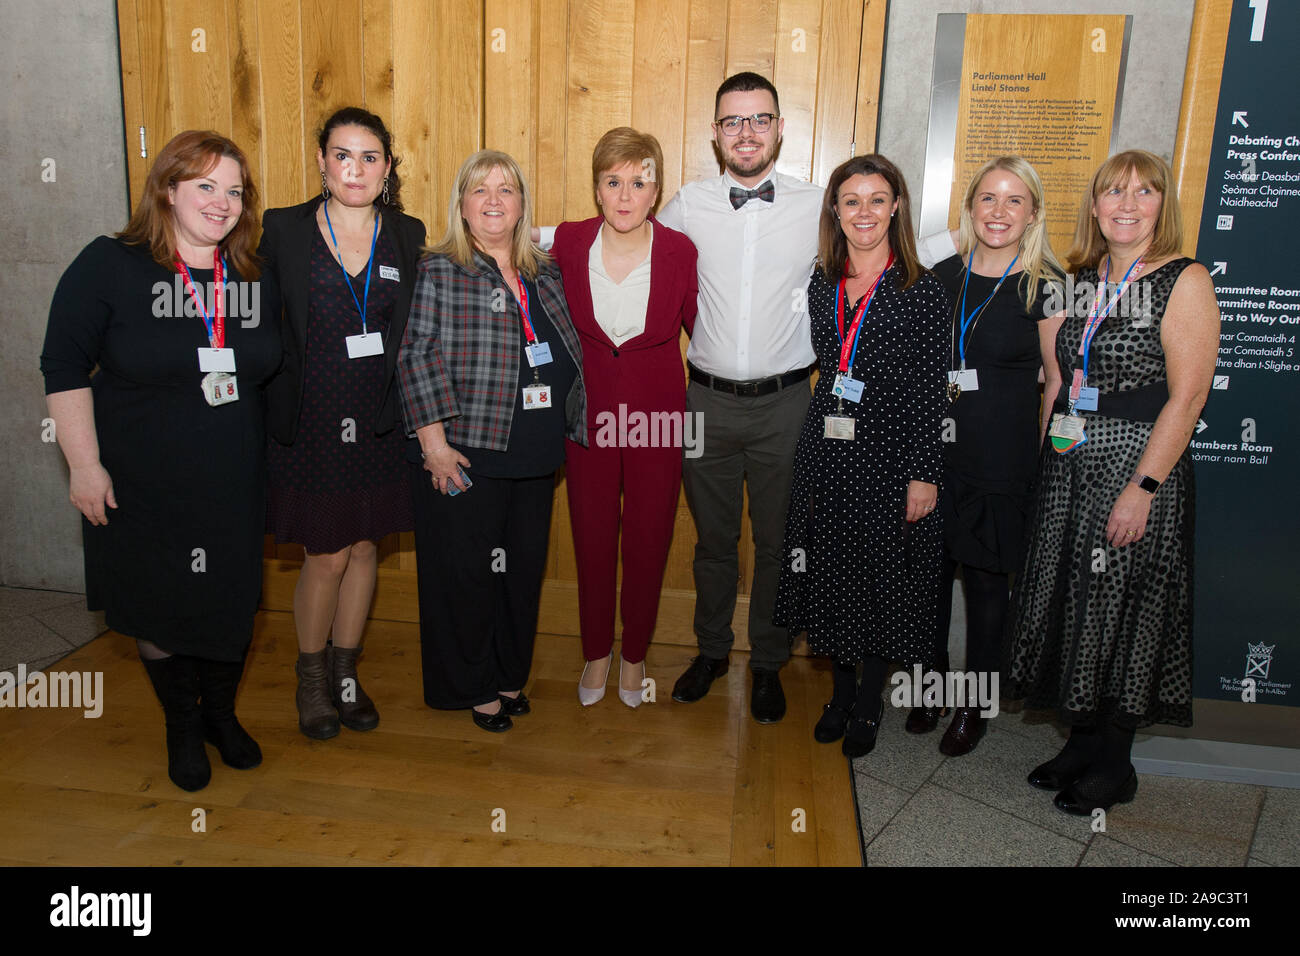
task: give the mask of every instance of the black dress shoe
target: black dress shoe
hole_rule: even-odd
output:
[[[850,710],[840,706],[833,700],[825,705],[823,714],[814,728],[814,739],[821,743],[832,743],[843,737],[847,723],[851,715]]]
[[[530,713],[531,709],[529,701],[522,691],[515,698],[511,698],[504,695],[499,695],[502,707],[502,712],[511,717],[516,717],[525,715]]]
[[[1087,750],[1069,751],[1068,747],[1050,760],[1034,768],[1027,777],[1027,783],[1039,789],[1057,791],[1065,790],[1086,773],[1094,757],[1093,751]]]
[[[676,682],[672,695],[673,700],[680,702],[694,702],[704,697],[708,692],[713,681],[727,673],[729,666],[729,658],[715,659],[701,655],[694,658],[690,666]]]
[[[884,702],[881,698],[875,719],[864,720],[851,715],[846,725],[842,751],[848,757],[855,758],[867,755],[874,749],[884,710]]]
[[[914,707],[910,711],[905,724],[905,728],[907,732],[916,734],[927,733],[935,729],[940,719],[948,712],[946,707]]]
[[[1054,805],[1064,812],[1078,816],[1091,816],[1093,811],[1099,808],[1107,812],[1116,803],[1127,803],[1132,801],[1136,795],[1138,783],[1135,771],[1130,765],[1128,776],[1117,785],[1098,776],[1086,774],[1065,789],[1054,798]]]
[[[939,748],[942,754],[954,757],[964,755],[974,750],[987,731],[987,719],[981,716],[978,708],[958,707],[955,711],[954,718],[941,740]]]
[[[476,710],[472,710],[473,721],[479,727],[487,731],[495,733],[505,732],[512,728],[513,722],[503,707],[498,712],[491,714],[482,713]]]
[[[779,672],[774,670],[755,670],[753,674],[751,697],[751,714],[757,722],[765,724],[779,722],[786,714],[786,700],[780,680]]]

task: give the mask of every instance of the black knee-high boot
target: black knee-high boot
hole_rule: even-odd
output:
[[[1113,804],[1130,802],[1134,797],[1137,789],[1137,778],[1131,763],[1131,751],[1134,735],[1134,730],[1107,721],[1101,728],[1097,754],[1085,772],[1074,782],[1057,795],[1053,802],[1060,810],[1076,815],[1088,816],[1096,809],[1109,810]]]
[[[206,739],[217,747],[225,764],[237,769],[248,769],[258,766],[262,761],[262,753],[257,743],[238,722],[235,713],[236,692],[245,666],[245,661],[229,662],[200,659],[198,663],[201,695],[201,709]]]
[[[211,770],[204,746],[204,729],[199,701],[200,691],[198,663],[196,659],[182,655],[173,655],[167,657],[142,661],[165,713],[169,778],[181,789],[192,792],[202,789],[210,782]]]

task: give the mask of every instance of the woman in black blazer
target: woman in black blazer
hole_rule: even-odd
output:
[[[318,740],[338,735],[340,723],[356,731],[376,727],[379,715],[357,679],[356,662],[376,580],[378,539],[414,528],[393,384],[398,348],[403,337],[425,226],[403,213],[390,134],[379,117],[356,107],[334,112],[317,137],[322,195],[298,206],[265,212],[259,255],[282,289],[284,366],[268,388],[269,474],[268,528],[280,542],[302,543],[306,554],[293,599],[299,649],[297,701],[300,731]]]

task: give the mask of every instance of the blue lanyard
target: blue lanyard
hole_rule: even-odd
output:
[[[958,341],[960,368],[965,371],[965,360],[967,344],[967,331],[995,295],[1008,274],[1019,259],[1018,253],[1007,267],[990,294],[972,314],[968,314],[966,310],[966,299],[968,280],[971,273],[971,267],[968,261],[963,278],[960,323],[960,331]],[[973,261],[973,251],[970,259]]]
[[[346,284],[353,298],[362,320],[362,335],[367,334],[366,319],[366,311],[364,303],[368,303],[368,293],[374,261],[374,252],[376,247],[379,225],[379,213],[375,213],[374,231],[372,237],[372,246],[366,272],[365,286],[362,300],[358,301],[352,283],[352,279],[344,267],[342,257],[328,212],[328,202],[324,206],[327,223],[340,266],[343,271]]]
[[[1142,256],[1135,260],[1129,267],[1119,285],[1116,294],[1103,309],[1100,304],[1107,288],[1111,258],[1107,256],[1106,273],[1100,278],[1100,285],[1090,315],[1086,321],[1080,350],[1082,357],[1082,379],[1085,384],[1088,377],[1091,344],[1102,322],[1127,289],[1130,275],[1142,260]]]

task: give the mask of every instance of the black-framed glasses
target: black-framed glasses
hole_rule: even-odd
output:
[[[753,132],[758,133],[763,133],[770,129],[773,122],[777,117],[770,113],[757,113],[750,116],[725,116],[716,121],[716,125],[728,136],[738,136],[742,130],[744,123],[748,121]]]

